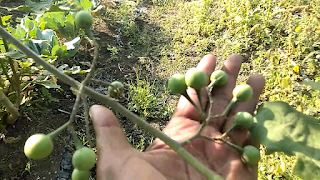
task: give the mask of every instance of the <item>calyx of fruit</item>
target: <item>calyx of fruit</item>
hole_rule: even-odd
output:
[[[227,81],[227,77],[228,77],[226,72],[222,70],[219,70],[215,71],[211,74],[210,79],[211,82],[214,83],[215,86],[221,86],[225,85]]]

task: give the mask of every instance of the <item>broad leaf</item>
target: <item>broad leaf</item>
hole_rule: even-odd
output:
[[[304,84],[311,87],[312,89],[316,90],[320,90],[320,82],[315,82],[308,80],[304,80],[303,83]]]
[[[301,177],[303,177],[303,179],[319,179],[320,175],[320,166],[319,162],[300,153],[297,153],[297,158],[293,171]]]
[[[47,88],[60,88],[60,86],[56,84],[55,84],[51,81],[39,81],[41,82],[36,82],[36,84],[42,85]]]
[[[308,179],[303,168],[304,167],[312,168],[315,175],[320,173],[319,169],[320,161],[320,142],[317,137],[320,137],[320,121],[313,117],[304,114],[297,111],[292,107],[286,103],[276,101],[278,102],[266,102],[259,107],[254,119],[255,119],[255,124],[250,130],[250,132],[255,139],[265,146],[267,150],[267,155],[280,150],[288,155],[294,155],[299,154],[299,159],[295,167],[295,173],[304,179]]]

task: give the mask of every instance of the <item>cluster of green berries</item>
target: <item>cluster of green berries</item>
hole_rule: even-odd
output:
[[[90,175],[90,171],[94,166],[96,162],[96,157],[95,153],[92,149],[87,147],[81,146],[81,147],[77,149],[74,153],[72,157],[72,163],[74,167],[74,169],[72,175],[72,180],[88,180]],[[53,145],[53,140],[52,142],[53,137],[49,134],[48,135],[42,134],[35,134],[31,136],[27,139],[27,140],[24,147],[24,152],[27,157],[34,160],[38,160],[43,159],[49,156],[52,152],[54,148]]]
[[[185,95],[183,96],[188,96],[186,91],[189,86],[194,89],[199,93],[202,88],[207,87],[211,88],[218,86],[223,86],[227,83],[228,77],[226,72],[222,70],[217,70],[212,73],[209,78],[207,74],[203,70],[196,68],[191,68],[184,74],[176,74],[171,77],[168,82],[168,88],[170,89],[171,93]],[[232,93],[233,97],[230,103],[234,104],[236,102],[242,101],[246,101],[250,100],[253,94],[253,91],[250,85],[245,84],[243,85],[239,85],[235,87]],[[234,116],[234,124],[228,131],[229,134],[235,127],[242,129],[250,129],[253,124],[253,117],[250,113],[246,112],[239,112]],[[251,164],[257,164],[260,159],[260,151],[255,147],[249,145],[243,148],[239,147],[238,149],[241,149],[242,153],[242,157],[241,158],[244,163]]]

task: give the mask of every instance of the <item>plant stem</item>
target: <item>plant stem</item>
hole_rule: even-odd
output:
[[[198,137],[213,141],[221,141],[232,147],[237,150],[237,151],[241,153],[243,152],[243,148],[232,143],[222,138],[213,138],[208,136],[202,135],[201,135]]]
[[[202,120],[203,117],[204,118],[205,118],[205,114],[203,110],[201,109],[199,109],[199,108],[190,97],[187,93],[186,90],[184,94],[182,94],[185,98],[189,100],[189,101],[196,109],[200,115]]]
[[[53,140],[64,130],[70,125],[70,122],[69,121],[67,122],[61,126],[57,129],[48,134],[48,136],[51,136],[49,137]]]
[[[201,97],[201,88],[200,90],[196,90],[197,95],[200,106],[201,112],[202,114],[204,111],[204,110]]]
[[[83,145],[75,133],[74,129],[72,127],[72,130],[70,132],[72,136],[73,142],[74,140],[74,144],[77,150],[80,149],[84,147]]]
[[[13,86],[16,91],[16,102],[15,104],[18,109],[19,109],[21,99],[20,101],[20,79],[18,75],[14,66],[14,64],[15,62],[9,57],[8,56],[10,67],[12,69],[13,75],[13,83],[12,81]],[[9,52],[9,47],[6,39],[4,38],[3,37],[3,42],[6,52]],[[3,27],[3,22],[2,24],[1,15],[0,17],[0,26]],[[10,80],[12,79],[7,79]]]
[[[214,138],[214,140],[218,140],[222,141],[228,145],[232,147],[241,153],[243,152],[243,148],[232,143],[222,138]]]
[[[84,105],[84,113],[85,117],[86,129],[86,134],[87,140],[91,149],[93,146],[92,142],[91,141],[91,135],[89,125],[90,121],[89,123],[89,104],[88,106],[87,96],[84,94],[82,94],[82,98]]]
[[[84,91],[89,97],[93,98],[102,103],[113,108],[126,117],[131,121],[154,136],[157,137],[165,143],[181,156],[197,170],[201,173],[205,175],[207,179],[211,180],[218,179],[222,178],[205,166],[182,147],[181,147],[179,143],[167,136],[167,135],[156,129],[149,124],[143,119],[131,112],[119,103],[112,99],[104,95],[99,93],[88,87],[82,86]],[[42,58],[25,46],[18,40],[11,35],[5,30],[0,26],[0,33],[2,36],[7,38],[10,42],[16,46],[29,57],[33,58],[35,62],[42,66],[64,82],[64,83],[68,84],[74,88],[78,88],[80,83],[67,75],[63,74],[56,68],[42,59]]]
[[[238,126],[235,124],[233,124],[226,132],[222,134],[221,138],[224,139],[228,134],[229,133],[235,128]]]
[[[215,80],[210,83],[207,87],[207,88],[211,88],[215,86],[218,81],[219,80],[221,80],[219,79],[217,80]]]
[[[18,110],[12,103],[7,96],[3,93],[2,89],[0,89],[0,102],[5,106],[7,110],[12,116],[12,117],[11,121],[10,121],[6,123],[13,124],[14,124],[15,120],[17,119],[19,115],[19,111]]]
[[[237,99],[236,98],[232,98],[232,99],[224,111],[223,110],[222,116],[224,116],[224,117],[228,115],[229,112],[232,107],[237,101]]]

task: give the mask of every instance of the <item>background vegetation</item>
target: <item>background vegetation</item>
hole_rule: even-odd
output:
[[[217,56],[220,68],[227,56],[233,53],[241,53],[245,58],[240,74],[239,83],[243,83],[251,74],[258,73],[263,74],[266,79],[266,86],[261,98],[261,102],[268,101],[284,101],[304,113],[319,118],[320,100],[320,92],[302,83],[306,80],[318,82],[320,78],[320,3],[316,0],[307,1],[301,0],[296,1],[278,0],[257,0],[249,1],[235,0],[220,0],[214,1],[206,0],[188,1],[176,0],[154,0],[152,1],[128,1],[115,8],[107,9],[106,18],[113,22],[121,21],[122,35],[128,39],[127,46],[132,47],[139,46],[138,53],[146,66],[153,66],[152,73],[158,75],[153,78],[160,83],[152,83],[153,88],[160,92],[165,93],[166,89],[163,85],[172,74],[179,72],[184,72],[189,68],[195,66],[205,54],[211,53]],[[280,153],[264,156],[259,165],[259,179],[299,179],[292,174],[292,168],[295,158]],[[157,109],[153,98],[147,98],[150,102],[149,114],[157,114],[158,111],[152,112],[153,109]],[[149,83],[154,81],[149,78],[137,82],[141,84]],[[174,106],[177,101],[172,98],[168,101]],[[141,92],[141,96],[149,97],[145,92]],[[141,26],[141,21],[145,22],[147,25]],[[138,110],[143,114],[144,110]],[[142,54],[139,48],[143,49]]]
[[[284,101],[304,113],[319,118],[320,100],[320,92],[312,82],[320,82],[320,5],[318,0],[253,0],[249,1],[239,0],[157,0],[111,1],[103,0],[102,3],[108,6],[95,15],[95,25],[92,30],[101,28],[101,22],[106,22],[109,29],[115,34],[115,43],[111,43],[101,53],[107,52],[110,56],[105,62],[99,62],[104,65],[115,64],[120,61],[134,70],[121,79],[127,84],[127,93],[125,103],[128,109],[136,113],[161,129],[169,119],[177,102],[177,97],[169,95],[166,85],[167,80],[175,73],[185,73],[187,69],[195,66],[203,56],[210,53],[216,55],[219,69],[230,54],[238,53],[244,56],[245,60],[242,66],[238,83],[244,83],[251,74],[259,73],[266,77],[266,86],[259,103],[267,101]],[[49,60],[54,59],[51,63],[60,67],[63,72],[70,74],[80,74],[88,72],[73,64],[76,60],[60,60],[74,56],[79,44],[76,40],[72,42],[79,32],[74,32],[72,14],[61,13],[57,16],[49,13],[39,19],[47,22],[48,27],[58,32],[59,37],[52,41],[52,47],[40,46],[38,49],[41,54],[48,53],[43,57]],[[259,165],[259,179],[299,179],[291,173],[295,158],[280,153],[264,156]],[[23,57],[22,65],[26,70],[21,76],[33,77],[21,82],[25,83],[21,91],[30,86],[37,84],[46,87],[41,89],[42,98],[48,101],[56,101],[46,88],[60,88],[55,78],[35,65],[27,57]],[[22,21],[27,26],[20,25],[10,28],[12,34],[22,39],[31,46],[39,41],[30,41],[29,38],[37,38],[38,31],[43,34],[45,26],[25,17]],[[126,130],[129,141],[138,149],[142,151],[152,142],[152,137],[148,136],[139,132],[139,139],[136,133]],[[27,103],[29,109],[37,104],[37,100]],[[68,41],[77,48],[70,48],[62,43]],[[21,96],[16,101],[26,102],[27,97]],[[60,20],[61,24],[55,24],[55,18]],[[8,79],[13,79],[9,77],[3,77],[4,82]],[[13,93],[8,93],[12,98],[16,98]],[[39,26],[38,30],[31,27],[35,25]],[[5,48],[1,45],[1,51],[6,52]],[[90,9],[88,2],[84,8]],[[5,22],[12,17],[6,16]],[[5,90],[5,83],[0,84]],[[14,58],[19,54],[10,55]],[[83,6],[85,1],[79,1]],[[265,148],[261,146],[262,154]],[[6,129],[0,125],[0,129]]]

